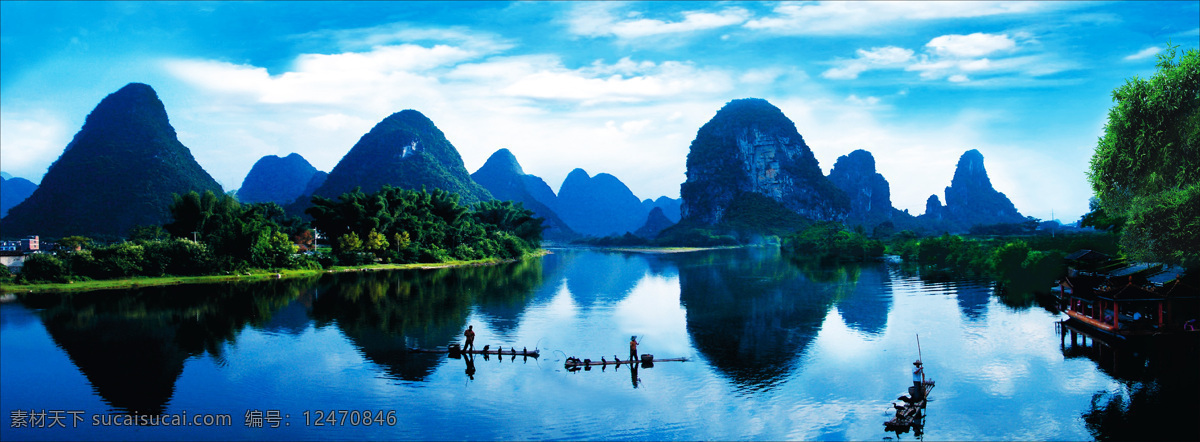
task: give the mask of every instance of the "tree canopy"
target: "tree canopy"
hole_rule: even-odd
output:
[[[1149,79],[1134,77],[1112,92],[1115,104],[1109,111],[1108,120],[1091,161],[1090,180],[1105,217],[1124,219],[1121,243],[1123,252],[1132,259],[1164,262],[1194,266],[1200,264],[1200,52],[1193,48],[1178,55],[1177,46],[1169,45],[1167,49],[1158,55],[1157,72]]]
[[[219,261],[219,267],[230,270],[247,266],[254,268],[274,268],[287,267],[292,254],[296,252],[288,233],[282,225],[296,221],[286,218],[282,209],[275,203],[264,203],[243,205],[231,196],[223,194],[219,196],[208,190],[202,195],[194,191],[176,196],[170,208],[174,221],[163,226],[170,234],[178,238],[191,238],[208,245]]]
[[[381,190],[367,195],[358,188],[333,200],[319,196],[312,197],[313,206],[305,211],[313,217],[313,227],[331,241],[334,253],[341,261],[353,261],[357,255],[364,259],[382,258],[395,262],[436,262],[454,259],[467,260],[486,258],[516,258],[539,247],[543,231],[542,220],[518,203],[489,201],[477,204],[473,210],[459,204],[459,195],[439,189],[415,191],[385,185]]]

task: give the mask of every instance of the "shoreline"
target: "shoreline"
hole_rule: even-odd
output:
[[[297,278],[332,273],[407,270],[429,270],[445,268],[498,265],[546,255],[552,253],[544,248],[515,259],[498,259],[494,258],[466,261],[452,261],[439,263],[377,264],[358,266],[336,266],[329,269],[310,270],[253,271],[245,274],[188,276],[168,276],[68,282],[69,283],[44,283],[23,285],[11,284],[0,284],[0,295],[35,293],[70,293],[179,285],[243,282],[252,282],[276,279]]]

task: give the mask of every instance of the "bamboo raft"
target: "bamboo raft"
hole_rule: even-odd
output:
[[[505,350],[503,348],[494,350],[485,346],[484,349],[463,351],[456,344],[449,347],[431,349],[409,348],[408,351],[415,353],[443,353],[453,355],[460,355],[464,354],[479,355],[514,356],[521,356],[537,358],[540,356],[540,350],[536,349],[532,350],[527,350],[526,348],[518,349],[512,348]]]
[[[899,430],[907,430],[908,427],[919,428],[923,426],[922,415],[921,411],[926,407],[929,395],[936,383],[932,380],[927,380],[923,382],[923,391],[919,398],[913,399],[917,390],[915,385],[910,387],[909,392],[910,396],[902,396],[898,399],[902,401],[903,405],[893,403],[893,407],[896,411],[895,417],[884,423],[886,429],[890,431]]]
[[[581,360],[574,357],[569,357],[564,364],[565,368],[569,369],[576,368],[603,367],[611,365],[618,367],[622,365],[629,365],[632,363],[639,363],[646,367],[651,367],[654,363],[665,362],[684,362],[689,359],[683,357],[675,358],[666,358],[656,359],[650,354],[643,354],[641,358],[637,361],[621,360],[614,356],[614,360],[608,360],[602,356],[600,360],[584,359]]]

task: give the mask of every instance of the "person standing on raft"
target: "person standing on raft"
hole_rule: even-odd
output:
[[[464,333],[466,340],[462,350],[463,352],[470,351],[474,350],[473,342],[475,337],[475,333],[473,330],[473,325],[469,325],[467,330]]]
[[[638,361],[638,355],[637,351],[638,341],[636,340],[636,336],[631,336],[630,344],[630,351],[629,362],[632,364],[636,364]]]
[[[915,393],[913,395],[913,399],[922,399],[925,391],[924,382],[924,373],[922,363],[919,359],[913,363],[914,367],[913,372],[913,381],[915,389]]]

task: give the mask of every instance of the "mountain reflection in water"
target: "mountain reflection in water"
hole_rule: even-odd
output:
[[[859,272],[858,268],[811,269],[807,272],[787,260],[780,259],[776,249],[742,249],[702,255],[681,254],[673,260],[679,268],[681,299],[687,310],[688,332],[705,358],[740,385],[751,390],[769,389],[798,367],[797,360],[815,336],[832,305],[843,299],[853,299]],[[843,305],[859,321],[880,324],[886,321],[887,305],[882,299],[864,297],[856,303],[848,302]],[[757,256],[740,256],[749,253]]]
[[[175,428],[36,431],[0,425],[2,439],[882,439],[892,400],[905,391],[916,354],[914,335],[920,332],[927,370],[938,381],[924,435],[933,439],[1122,439],[1163,436],[1169,439],[1198,439],[1190,418],[1198,413],[1195,344],[1085,346],[1056,325],[1061,315],[1035,306],[1028,297],[994,296],[994,283],[881,263],[834,265],[788,259],[768,247],[662,254],[559,249],[544,257],[501,265],[405,271],[341,273],[255,283],[182,286],[64,295],[22,295],[19,302],[0,305],[4,408],[86,409],[91,413],[225,412],[234,415],[235,426],[197,431]],[[319,429],[297,422],[304,409],[396,409],[397,426]],[[562,367],[564,358],[623,357],[630,334],[642,339],[641,353],[691,359],[632,371],[628,365],[570,372]],[[452,359],[443,354],[408,351],[461,343],[468,324],[478,332],[476,346],[540,349],[541,358],[487,357]],[[292,415],[291,427],[261,433],[239,425],[243,412],[272,406]]]
[[[28,307],[38,309],[47,332],[87,378],[95,392],[114,408],[128,413],[159,414],[173,395],[175,383],[189,357],[206,354],[220,360],[226,343],[234,340],[237,334],[247,326],[266,324],[274,312],[291,302],[310,281],[299,279],[252,284],[229,284],[147,288],[131,291],[112,291],[65,295],[26,295],[21,300]]]

